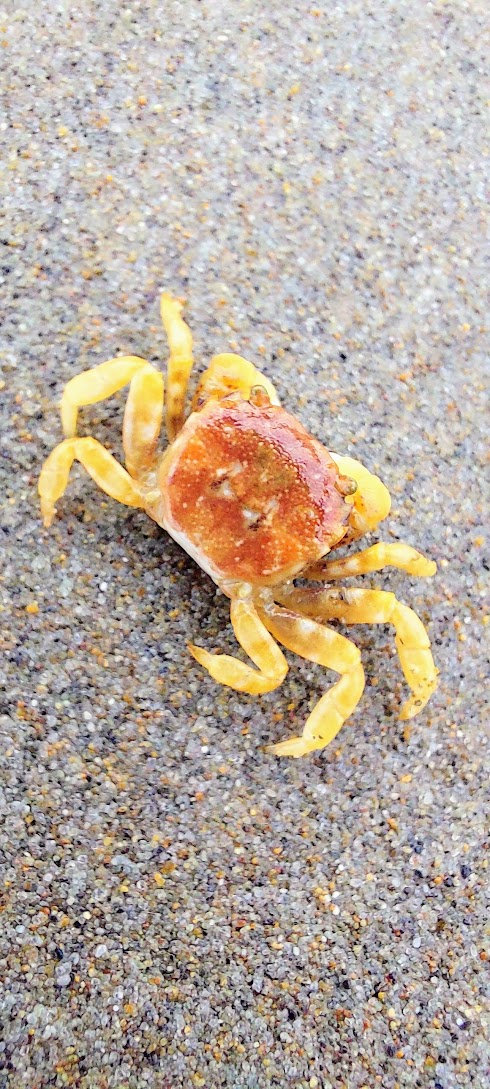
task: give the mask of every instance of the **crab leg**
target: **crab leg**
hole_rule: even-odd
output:
[[[152,367],[146,360],[135,356],[120,356],[112,359],[91,369],[82,372],[70,380],[64,388],[61,404],[61,413],[63,429],[66,438],[76,435],[78,412],[79,407],[94,404],[109,397],[124,387],[140,369]]]
[[[180,315],[183,307],[179,301],[167,293],[163,293],[160,301],[161,316],[167,337],[170,350],[167,373],[167,410],[166,415],[168,439],[172,441],[181,429],[184,419],[184,406],[187,387],[193,363],[192,348],[192,335],[189,328]]]
[[[205,667],[215,680],[234,689],[252,694],[260,694],[271,691],[280,685],[285,678],[288,668],[285,657],[263,624],[252,601],[248,598],[232,600],[230,609],[232,625],[237,639],[243,649],[257,666],[257,671],[230,655],[211,653],[190,643],[189,649],[196,660]]]
[[[134,482],[126,471],[98,441],[90,437],[67,439],[58,445],[47,458],[41,470],[38,487],[41,503],[41,509],[45,527],[49,527],[56,512],[55,504],[64,493],[67,487],[70,469],[74,460],[78,460],[88,472],[94,481],[111,497],[129,506],[142,507],[144,503],[142,496]]]
[[[282,644],[308,660],[316,662],[341,674],[340,680],[320,699],[307,719],[302,735],[288,739],[268,747],[268,751],[281,755],[300,756],[318,749],[322,749],[332,741],[349,715],[353,712],[361,697],[364,687],[364,673],[358,648],[348,639],[327,627],[287,609],[283,609],[274,604],[267,606],[261,614],[268,629]]]
[[[411,719],[423,708],[436,688],[438,672],[435,666],[430,648],[430,641],[423,623],[413,610],[398,601],[392,592],[357,588],[338,590],[326,590],[292,589],[281,594],[280,599],[290,608],[298,609],[309,616],[325,619],[337,619],[345,623],[391,623],[395,627],[397,651],[405,678],[412,691],[412,696],[403,705],[400,716],[402,720]]]
[[[123,445],[127,469],[132,476],[137,478],[142,476],[153,466],[162,422],[164,397],[164,380],[162,374],[149,364],[136,373],[132,378],[124,415],[123,432]]]
[[[435,574],[437,567],[435,562],[428,559],[412,547],[401,543],[388,544],[380,542],[354,555],[331,561],[321,561],[315,564],[304,573],[306,578],[314,580],[332,580],[381,570],[387,566],[392,566],[403,570],[410,575],[423,577]]]

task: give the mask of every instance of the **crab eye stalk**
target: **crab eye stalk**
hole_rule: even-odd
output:
[[[340,474],[335,482],[335,486],[338,492],[344,497],[352,495],[358,490],[358,484],[354,480],[347,476]]]
[[[264,385],[257,384],[251,388],[249,398],[250,403],[257,407],[268,407],[271,403],[270,397]]]

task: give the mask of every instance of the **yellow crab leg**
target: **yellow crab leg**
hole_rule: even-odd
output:
[[[163,415],[164,393],[164,376],[149,364],[135,374],[132,378],[124,415],[123,432],[123,445],[127,469],[132,476],[137,478],[143,476],[154,464]]]
[[[353,507],[349,520],[349,527],[342,543],[351,542],[376,527],[378,523],[388,515],[391,505],[391,498],[388,490],[379,477],[373,474],[360,462],[350,457],[331,453],[331,457],[337,465],[341,474],[350,478],[356,482],[358,488],[353,494],[346,497],[346,502]]]
[[[65,440],[54,449],[45,461],[41,471],[38,487],[44,526],[49,527],[56,512],[55,504],[64,493],[67,487],[70,469],[75,458],[81,463],[96,483],[111,497],[129,506],[138,507],[144,506],[144,500],[136,485],[127,472],[98,441],[90,437],[76,437]]]
[[[331,629],[288,609],[282,609],[275,605],[267,605],[260,614],[272,635],[286,647],[310,661],[316,662],[341,674],[341,678],[318,702],[306,721],[302,735],[288,739],[268,747],[268,751],[280,755],[301,756],[318,749],[322,749],[331,742],[359,702],[364,689],[364,673],[358,648],[348,639]]]
[[[238,642],[256,665],[256,670],[229,655],[213,654],[190,643],[189,649],[196,660],[205,667],[215,680],[234,689],[252,694],[260,694],[271,691],[280,685],[285,678],[288,668],[285,657],[263,624],[251,599],[232,599],[230,611],[232,624]]]
[[[403,705],[400,716],[402,720],[411,719],[423,708],[437,687],[438,670],[435,666],[430,648],[430,641],[423,623],[413,610],[398,601],[392,592],[359,588],[323,590],[295,589],[281,593],[280,598],[288,607],[300,610],[309,616],[330,620],[337,619],[345,623],[394,624],[396,636],[396,646],[404,676],[413,694]]]
[[[192,346],[193,342],[191,331],[180,315],[184,305],[168,294],[163,292],[160,303],[161,316],[168,342],[170,351],[167,374],[167,405],[166,414],[168,439],[172,441],[181,429],[184,419],[184,406],[187,387],[193,363]]]
[[[111,396],[125,386],[140,369],[150,367],[146,360],[135,356],[122,356],[117,357],[77,375],[66,384],[63,392],[61,404],[61,412],[63,431],[66,438],[72,437],[76,434],[78,413],[80,407],[94,404]]]
[[[381,570],[388,565],[404,570],[408,574],[419,577],[429,577],[435,574],[437,567],[435,562],[428,559],[412,547],[401,543],[388,543],[380,542],[356,554],[337,560],[321,561],[313,565],[304,573],[304,577],[314,580],[332,580]]]

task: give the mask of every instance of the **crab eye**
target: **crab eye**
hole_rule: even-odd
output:
[[[358,489],[357,483],[349,477],[340,474],[339,477],[335,480],[334,485],[337,491],[344,497],[354,494]]]
[[[265,387],[259,384],[258,384],[251,387],[249,398],[250,403],[257,407],[264,407],[271,404],[270,398]]]

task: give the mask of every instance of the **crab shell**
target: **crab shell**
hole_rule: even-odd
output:
[[[259,586],[270,586],[292,578],[320,558],[344,537],[351,508],[345,499],[357,486],[342,474],[324,447],[314,439],[292,415],[271,402],[264,391],[257,390],[249,401],[237,394],[221,400],[211,400],[191,415],[161,461],[157,481],[158,501],[150,513],[220,586],[240,581]]]

